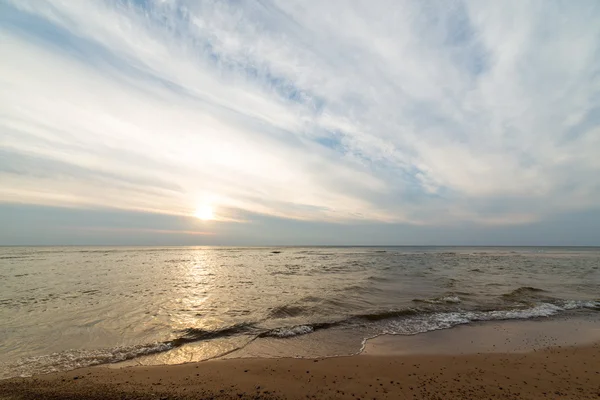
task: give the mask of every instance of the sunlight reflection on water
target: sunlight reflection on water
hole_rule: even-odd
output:
[[[318,355],[350,353],[359,348],[363,338],[395,328],[405,333],[447,327],[470,318],[527,317],[575,309],[595,310],[600,291],[600,251],[595,249],[461,248],[186,248],[67,247],[63,248],[1,248],[0,313],[0,362],[17,367],[4,368],[4,374],[33,370],[44,371],[76,365],[121,361],[154,364],[194,361],[214,357],[245,345],[261,335],[246,351],[256,352],[260,343],[265,354]],[[480,314],[482,310],[497,310],[500,314]]]

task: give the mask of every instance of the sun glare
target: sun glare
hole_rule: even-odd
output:
[[[214,212],[213,208],[209,205],[199,205],[194,214],[195,217],[201,220],[207,221],[208,220],[213,220],[214,218]]]

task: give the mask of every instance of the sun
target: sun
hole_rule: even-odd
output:
[[[195,217],[201,220],[207,221],[209,220],[213,220],[215,216],[214,213],[213,207],[209,205],[205,204],[198,206],[194,214]]]

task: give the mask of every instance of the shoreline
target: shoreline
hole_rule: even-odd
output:
[[[361,398],[439,398],[475,399],[495,397],[502,398],[598,398],[600,394],[600,322],[598,317],[582,318],[490,322],[409,336],[382,336],[369,340],[363,353],[357,355],[310,359],[302,358],[256,358],[248,351],[246,357],[226,358],[188,364],[113,368],[99,366],[26,378],[16,378],[0,381],[0,399],[32,399],[36,398],[59,399],[206,399]]]
[[[556,347],[579,347],[592,345],[600,341],[600,314],[589,314],[584,316],[567,316],[543,317],[525,320],[488,321],[455,326],[448,329],[430,331],[425,333],[405,336],[397,335],[382,335],[369,339],[362,353],[364,355],[451,355],[497,353],[524,353]]]
[[[163,399],[303,399],[307,398],[366,399],[387,399],[404,398],[427,399],[480,399],[484,398],[531,399],[558,398],[581,399],[597,398],[600,394],[600,378],[596,362],[600,357],[600,342],[590,346],[553,348],[526,353],[496,353],[461,355],[354,356],[312,360],[302,359],[241,359],[219,360],[170,366],[124,368],[119,370],[93,367],[62,373],[0,381],[0,400],[30,399]]]

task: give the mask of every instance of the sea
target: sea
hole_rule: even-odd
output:
[[[103,364],[112,366],[173,364],[244,355],[244,350],[252,343],[253,356],[276,357],[326,357],[360,353],[368,339],[381,335],[410,335],[488,321],[563,318],[600,313],[600,248],[560,247],[284,247],[270,248],[206,247],[0,247],[0,378],[32,375]]]

